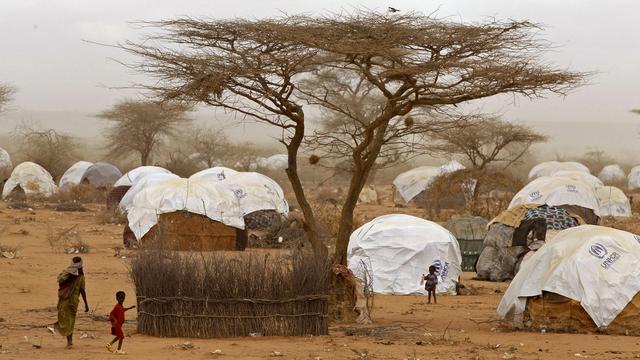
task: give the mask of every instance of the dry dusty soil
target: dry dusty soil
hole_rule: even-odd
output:
[[[375,297],[374,325],[360,326],[349,324],[332,324],[329,336],[295,338],[275,337],[253,337],[203,340],[176,338],[156,338],[137,334],[134,321],[125,324],[127,357],[135,359],[261,359],[279,357],[286,359],[574,359],[578,358],[607,359],[640,358],[640,338],[599,334],[565,334],[516,331],[498,321],[495,309],[508,284],[472,281],[472,273],[465,273],[463,283],[475,290],[473,295],[439,297],[438,305],[425,305],[425,298],[414,296],[379,296]],[[114,304],[114,292],[121,289],[132,295],[134,291],[128,272],[128,258],[115,257],[113,248],[121,246],[121,225],[99,225],[96,220],[97,206],[93,206],[93,211],[81,213],[57,212],[40,207],[33,210],[11,210],[0,204],[1,245],[19,246],[18,257],[12,259],[0,258],[0,359],[106,359],[116,356],[106,352],[105,345],[111,338],[110,327],[105,316]],[[92,249],[84,257],[90,313],[80,312],[76,325],[75,347],[66,351],[64,338],[47,331],[46,326],[56,320],[55,308],[57,291],[56,276],[69,262],[71,257],[58,248],[50,246],[49,235],[74,226],[78,234]],[[135,312],[129,312],[129,320],[135,320]]]

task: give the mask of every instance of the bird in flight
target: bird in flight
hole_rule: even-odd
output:
[[[400,10],[393,7],[390,7],[389,5],[388,10],[388,11],[392,13],[399,12]]]

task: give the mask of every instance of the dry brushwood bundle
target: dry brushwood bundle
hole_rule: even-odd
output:
[[[247,336],[252,333],[267,336],[293,336],[322,335],[328,333],[328,262],[311,254],[275,252],[171,252],[159,249],[145,249],[132,263],[131,271],[136,290],[138,310],[138,332],[152,336],[204,338]]]

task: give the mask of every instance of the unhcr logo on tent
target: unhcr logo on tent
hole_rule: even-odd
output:
[[[608,253],[608,250],[602,245],[598,243],[595,243],[590,247],[589,252],[590,254],[599,259],[603,259]]]
[[[535,191],[529,194],[529,201],[531,202],[540,199],[542,196],[540,192],[539,191]]]

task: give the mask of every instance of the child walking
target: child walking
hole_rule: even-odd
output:
[[[118,291],[116,294],[116,299],[118,303],[114,307],[109,316],[109,320],[111,323],[111,334],[116,337],[106,346],[109,351],[116,354],[121,355],[127,354],[122,350],[122,346],[124,338],[122,327],[124,323],[125,319],[125,312],[136,307],[133,306],[126,308],[123,305],[126,295],[124,291]],[[113,345],[118,342],[117,350],[113,350]]]
[[[429,267],[429,274],[426,275],[422,274],[421,284],[423,281],[425,285],[425,289],[428,293],[428,304],[432,303],[431,302],[431,296],[433,295],[434,304],[437,304],[436,295],[436,286],[438,282],[437,276],[435,273],[436,269],[433,265]]]

